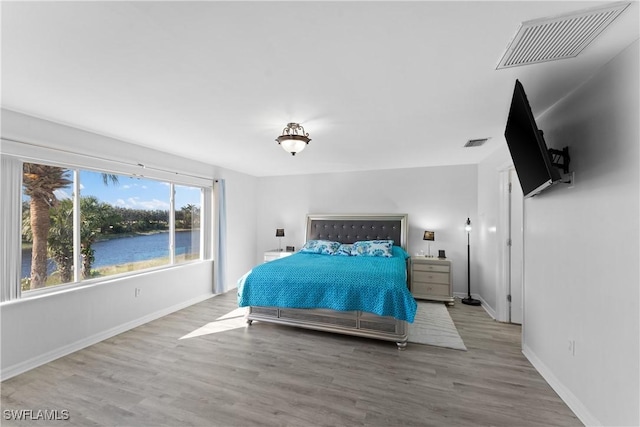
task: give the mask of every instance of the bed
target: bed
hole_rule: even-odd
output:
[[[340,250],[354,251],[373,241],[393,241],[392,256],[340,256],[335,250],[330,256],[326,253],[310,253],[304,251],[257,266],[241,278],[238,283],[238,304],[242,307],[248,307],[247,322],[260,321],[395,342],[401,351],[407,346],[408,324],[414,320],[416,305],[407,285],[407,214],[384,214],[356,215],[332,214],[306,216],[305,248],[318,241],[341,243]]]

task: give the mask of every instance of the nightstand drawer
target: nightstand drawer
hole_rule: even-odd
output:
[[[439,296],[450,297],[450,289],[448,284],[425,283],[413,281],[412,286],[411,293],[419,297],[424,295],[429,296]]]
[[[413,270],[416,271],[442,272],[449,273],[450,269],[449,265],[428,264],[424,263],[417,262],[413,262]]]
[[[412,281],[417,282],[426,282],[444,284],[448,286],[450,281],[450,277],[449,273],[436,272],[432,272],[416,271],[414,268],[413,277]]]

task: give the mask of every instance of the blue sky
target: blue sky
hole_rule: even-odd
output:
[[[118,175],[119,180],[118,184],[110,183],[105,186],[101,173],[82,170],[80,170],[81,196],[96,196],[99,201],[108,203],[114,206],[135,209],[156,210],[154,209],[168,210],[170,197],[169,192],[170,188],[168,183],[148,179]],[[200,206],[200,189],[193,187],[176,186],[176,206],[177,210],[188,204]],[[69,197],[72,192],[72,187],[58,191],[57,197],[61,199]]]

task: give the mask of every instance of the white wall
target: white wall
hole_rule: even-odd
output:
[[[226,183],[227,225],[227,255],[225,290],[229,290],[237,287],[237,280],[255,265],[256,241],[257,230],[256,221],[256,212],[258,212],[257,195],[257,188],[258,178],[230,170],[222,169],[219,173],[220,178],[224,178]]]
[[[435,230],[435,240],[431,245],[431,253],[437,255],[437,249],[444,249],[453,266],[454,291],[466,294],[467,284],[466,235],[464,231],[464,224],[469,216],[472,222],[476,220],[477,191],[476,180],[478,168],[474,165],[433,167],[361,172],[322,174],[259,178],[257,194],[258,206],[256,263],[261,262],[264,250],[278,248],[278,240],[275,236],[275,228],[285,228],[285,235],[281,246],[292,245],[299,249],[304,242],[305,215],[309,213],[407,213],[409,221],[409,253],[414,254],[422,248],[427,253],[427,243],[422,240],[424,230]],[[472,233],[472,275],[477,266],[473,249],[475,237]]]
[[[639,219],[639,145],[639,45],[637,41],[575,92],[560,102],[538,119],[548,145],[558,148],[569,144],[572,169],[577,177],[573,189],[561,184],[525,202],[525,265],[524,352],[553,387],[585,423],[605,425],[639,425],[639,360],[639,282]],[[569,349],[569,340],[575,341],[575,356]]]
[[[212,296],[213,261],[189,264],[73,289],[57,294],[9,302],[0,305],[1,334],[1,376],[6,378],[148,321]],[[74,155],[86,155],[133,164],[142,163],[150,167],[208,178],[225,178],[227,190],[227,228],[228,238],[226,289],[234,288],[237,278],[252,267],[255,247],[256,178],[195,161],[6,110],[2,110],[2,137],[66,151]],[[141,288],[141,296],[135,298],[135,288]],[[24,148],[30,153],[34,148]]]

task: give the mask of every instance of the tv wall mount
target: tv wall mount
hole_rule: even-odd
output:
[[[569,173],[570,155],[569,157],[569,147],[565,145],[561,150],[549,148],[547,149],[550,159],[552,165],[561,170],[562,170],[565,175]],[[538,130],[540,136],[544,141],[544,133],[542,130]],[[570,179],[567,183],[571,183]]]
[[[557,168],[562,170],[564,174],[569,174],[569,167],[570,161],[569,150],[568,146],[566,146],[560,150],[556,149],[549,148],[548,152],[550,156],[552,165]]]

